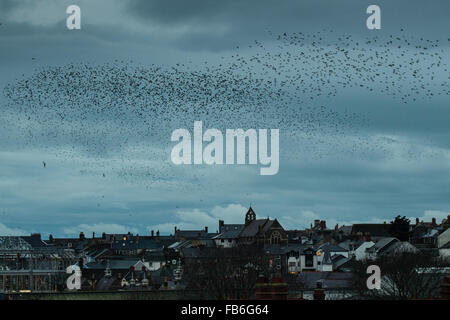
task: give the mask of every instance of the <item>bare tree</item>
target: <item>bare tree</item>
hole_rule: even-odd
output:
[[[393,255],[383,255],[374,260],[356,261],[354,265],[355,280],[354,287],[359,298],[374,299],[388,299],[392,300],[419,299],[435,298],[439,297],[439,291],[442,281],[444,268],[450,265],[448,260],[437,257],[434,257],[429,254],[421,252],[417,253],[408,252],[404,252]],[[370,275],[366,273],[368,265],[376,265],[380,267],[381,273],[381,288],[369,290],[367,286],[367,280]]]
[[[252,298],[255,293],[255,287],[258,277],[261,275],[267,276],[269,271],[269,260],[264,254],[262,247],[256,246],[241,246],[233,248],[205,248],[199,251],[200,256],[190,259],[185,259],[183,279],[186,283],[188,289],[199,290],[205,298],[222,299],[245,299]]]

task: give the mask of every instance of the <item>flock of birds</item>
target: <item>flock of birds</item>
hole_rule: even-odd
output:
[[[173,166],[169,159],[170,152],[164,152],[170,145],[170,133],[180,127],[192,130],[193,120],[202,120],[205,127],[221,129],[230,128],[279,128],[281,136],[280,142],[287,141],[289,157],[320,157],[335,153],[346,136],[352,136],[350,152],[361,154],[362,150],[372,151],[383,146],[385,142],[369,139],[366,133],[371,119],[364,114],[333,107],[333,99],[341,92],[389,96],[405,104],[450,94],[449,70],[443,59],[442,41],[404,35],[404,31],[386,38],[371,37],[364,40],[354,38],[350,35],[336,35],[331,31],[323,30],[314,34],[295,33],[272,35],[270,41],[255,41],[246,48],[237,48],[231,56],[222,56],[219,62],[204,61],[201,65],[187,61],[170,66],[156,65],[143,66],[127,61],[116,61],[99,65],[85,63],[41,68],[30,76],[24,76],[4,88],[4,94],[28,135],[27,140],[30,145],[46,145],[67,158],[82,154],[102,161],[106,171],[102,173],[103,179],[108,166],[121,168],[116,174],[125,179],[135,181],[139,179],[154,185],[158,183],[179,185],[179,177],[184,174],[195,186],[204,171],[184,170]],[[150,148],[153,166],[135,158]],[[314,141],[313,147],[305,154],[302,144],[307,141]],[[322,142],[328,145],[320,149]]]

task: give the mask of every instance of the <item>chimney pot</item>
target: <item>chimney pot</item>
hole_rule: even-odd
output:
[[[363,235],[362,232],[358,232],[357,234],[357,238],[358,240],[362,240],[363,239]]]

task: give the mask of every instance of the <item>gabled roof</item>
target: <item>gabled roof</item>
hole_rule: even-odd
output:
[[[385,253],[390,254],[399,254],[408,252],[412,253],[416,253],[420,251],[413,245],[406,241],[397,241],[397,242],[388,247]]]
[[[376,241],[375,245],[370,248],[378,252],[378,251],[383,250],[394,242],[398,242],[399,241],[397,238],[391,237],[381,238],[377,243]]]
[[[264,232],[268,230],[274,221],[275,220],[265,219],[259,219],[251,221],[242,231],[240,235],[241,239],[243,237],[255,237],[260,231]]]
[[[40,248],[45,247],[48,245],[41,239],[41,235],[39,234],[34,234],[36,235],[26,236],[21,236],[21,238],[27,242],[34,248]]]

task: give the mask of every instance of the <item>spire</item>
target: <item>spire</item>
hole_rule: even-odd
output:
[[[256,215],[251,206],[250,205],[249,209],[246,214],[245,219],[245,225],[247,225],[253,221],[256,220]]]

